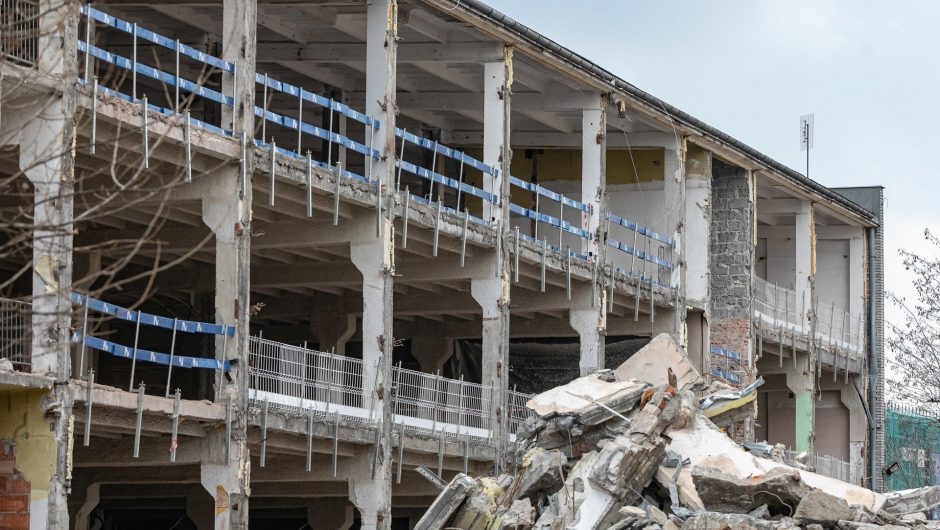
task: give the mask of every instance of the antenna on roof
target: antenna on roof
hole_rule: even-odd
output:
[[[809,178],[809,153],[813,146],[814,114],[800,116],[801,144],[801,150],[806,152],[806,177]]]

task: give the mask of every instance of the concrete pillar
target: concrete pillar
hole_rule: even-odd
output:
[[[390,193],[394,188],[396,81],[398,12],[395,0],[375,0],[367,5],[366,50],[366,113],[380,121],[381,127],[375,133],[375,144],[382,156],[372,164],[371,180],[377,182],[385,206],[377,228],[356,231],[357,238],[350,243],[351,260],[363,276],[362,332],[364,405],[379,423],[379,435],[376,448],[369,448],[361,457],[359,478],[350,482],[350,495],[360,513],[363,530],[389,530],[391,522],[392,435],[391,412],[392,393],[391,377],[393,349],[395,341],[393,328],[394,264],[394,196]]]
[[[497,267],[502,260],[494,253],[481,262],[493,265],[493,271],[498,268],[503,271],[498,275],[494,272],[486,273],[471,279],[471,294],[482,310],[482,384],[492,388],[490,415],[490,427],[496,439],[502,440],[505,416],[504,412],[508,397],[509,327],[510,284],[508,274],[501,266]]]
[[[856,329],[861,335],[860,339],[856,338],[855,341],[864,348],[868,341],[865,331],[865,316],[866,310],[865,288],[866,280],[865,253],[865,244],[864,231],[859,228],[859,235],[849,240],[849,298],[848,309],[851,327],[848,329]]]
[[[352,525],[354,521],[353,507],[348,505],[344,498],[330,497],[328,498],[322,498],[311,500],[307,507],[307,521],[310,528],[320,530],[348,530]]]
[[[596,103],[582,109],[582,165],[581,188],[581,202],[589,204],[593,207],[591,212],[582,214],[583,218],[582,228],[592,234],[597,234],[600,226],[604,207],[603,201],[606,184],[606,123],[605,98],[601,96],[595,96]],[[600,238],[583,242],[582,252],[594,258],[599,260],[597,242]]]
[[[52,375],[58,382],[43,402],[57,404],[47,410],[45,405],[31,402],[22,413],[40,417],[45,433],[39,439],[46,443],[39,447],[33,461],[43,463],[41,477],[31,480],[30,528],[65,530],[69,527],[67,497],[71,466],[70,450],[73,390],[68,383],[71,373],[69,334],[71,312],[70,293],[72,289],[74,160],[72,156],[74,133],[77,24],[78,11],[76,3],[65,0],[40,0],[39,5],[39,24],[37,70],[55,79],[55,85],[48,93],[33,95],[29,105],[18,108],[17,114],[31,117],[19,130],[20,166],[34,187],[31,368],[34,373]]]
[[[257,0],[223,0],[223,12],[222,59],[236,64],[235,74],[223,74],[223,92],[228,95],[233,95],[233,89],[238,91],[234,95],[234,108],[222,107],[223,116],[222,123],[224,128],[231,127],[238,137],[243,131],[247,133],[249,141],[253,138],[255,91],[256,30],[257,26]]]
[[[439,333],[411,336],[411,355],[420,362],[422,372],[433,373],[443,368],[445,362],[450,358],[453,353],[453,340],[441,329]]]
[[[510,138],[510,120],[509,116],[510,94],[509,82],[512,60],[511,47],[506,47],[503,61],[484,62],[484,133],[483,162],[495,168],[503,169],[503,160],[509,148]],[[502,181],[508,179],[508,168],[505,172],[501,170],[498,176],[484,175],[484,191],[498,195],[502,195]],[[484,219],[492,222],[502,219],[501,207],[484,200],[483,207]]]
[[[859,376],[852,376],[852,380],[847,384],[843,384],[840,389],[840,402],[846,406],[849,412],[849,462],[853,473],[859,478],[866,476],[866,465],[868,458],[866,451],[868,432],[868,421],[864,405],[856,389],[864,387],[858,382]]]
[[[786,381],[787,386],[794,395],[795,407],[795,451],[803,451],[812,454],[814,449],[814,418],[815,414],[814,391],[814,370],[810,360],[810,356],[801,352],[797,352],[796,368],[793,363],[785,363]]]
[[[506,424],[506,405],[508,397],[509,330],[510,316],[510,245],[505,243],[509,232],[509,206],[500,208],[485,206],[488,219],[496,221],[497,235],[504,243],[496,246],[499,252],[482,255],[476,261],[480,269],[471,277],[471,294],[482,308],[482,383],[492,388],[489,423],[494,437],[498,442],[497,463],[499,467],[502,452],[508,439]],[[484,162],[499,169],[500,179],[492,179],[487,191],[499,194],[501,205],[510,204],[509,176],[511,159],[510,130],[512,47],[505,47],[503,61],[486,63],[484,89]]]
[[[604,305],[595,301],[590,287],[586,286],[575,290],[572,294],[573,305],[569,310],[569,324],[578,334],[580,338],[580,350],[579,367],[581,376],[587,375],[599,369],[605,368],[605,353],[606,311]]]
[[[815,271],[815,237],[813,208],[811,201],[801,201],[795,220],[795,290],[797,301],[805,312],[809,313],[812,307],[813,293],[812,282]],[[805,329],[809,329],[808,322]]]
[[[100,499],[100,483],[96,482],[91,484],[86,488],[84,500],[82,504],[76,511],[74,519],[74,530],[89,530],[89,522],[92,511],[98,506]]]
[[[706,308],[710,307],[709,292],[709,242],[711,226],[711,153],[692,144],[687,144],[685,166],[685,214],[684,231],[681,249],[685,274],[683,294],[687,301]]]
[[[247,445],[240,443],[231,442],[229,458],[225,460],[226,442],[223,433],[210,433],[212,439],[208,441],[204,459],[200,466],[200,483],[213,499],[213,530],[248,530],[248,514],[247,495],[250,472],[250,461],[247,457]]]
[[[186,500],[186,515],[195,526],[197,530],[213,530],[215,525],[214,506],[214,497],[207,494],[207,491],[201,486],[194,486],[187,491]]]

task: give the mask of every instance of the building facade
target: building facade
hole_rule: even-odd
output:
[[[56,0],[4,3],[0,145],[4,247],[1,351],[11,370],[0,371],[4,528],[271,528],[307,524],[312,528],[409,528],[437,493],[418,471],[421,465],[446,478],[459,471],[497,470],[514,464],[514,432],[525,418],[528,394],[618,362],[662,332],[677,338],[706,377],[737,388],[763,377],[757,401],[722,426],[736,439],[781,443],[853,481],[882,482],[882,189],[828,189],[614,75],[476,0],[264,2],[249,1],[147,3],[117,0],[98,5]]]

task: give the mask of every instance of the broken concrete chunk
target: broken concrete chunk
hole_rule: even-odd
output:
[[[642,490],[654,475],[665,455],[665,443],[659,436],[636,439],[632,436],[620,435],[601,450],[589,474],[590,480],[599,487],[628,503],[638,500]]]
[[[885,493],[885,503],[882,509],[886,512],[896,515],[900,515],[917,512],[925,512],[936,506],[940,505],[940,486],[930,486],[922,488]]]
[[[556,450],[548,451],[540,447],[535,447],[527,452],[522,458],[522,468],[518,479],[518,484],[514,499],[539,497],[543,495],[553,493],[561,487],[563,480],[563,469],[567,464],[567,457],[561,452]]]
[[[598,424],[615,415],[601,407],[598,403],[622,413],[633,407],[648,385],[636,380],[629,380],[610,383],[604,381],[592,374],[575,380],[570,383],[549,390],[530,399],[525,406],[543,418],[553,415],[570,415],[579,417],[579,421],[586,425]],[[584,421],[586,415],[591,418],[591,422]]]
[[[874,522],[874,517],[866,512],[862,507],[850,507],[845,500],[818,490],[812,490],[803,496],[793,514],[794,518],[807,523],[820,523],[828,526],[836,524],[841,520],[864,522]]]
[[[785,517],[779,520],[772,520],[758,519],[745,514],[707,512],[701,512],[687,519],[682,526],[682,530],[798,530],[799,528],[793,520]]]
[[[706,509],[713,511],[745,514],[766,503],[771,515],[792,515],[794,508],[811,490],[803,483],[797,470],[790,468],[775,468],[763,475],[740,479],[715,468],[697,466],[692,469],[693,482],[700,498]]]
[[[638,379],[655,386],[661,386],[670,385],[682,389],[701,380],[701,376],[679,344],[669,334],[660,334],[614,370],[618,380]],[[669,372],[670,368],[675,380],[675,385],[670,382]]]
[[[527,530],[532,527],[535,521],[535,515],[533,507],[528,499],[520,499],[514,501],[508,509],[497,513],[493,521],[487,526],[487,530]]]
[[[475,483],[474,479],[460,472],[437,497],[415,526],[415,530],[442,530],[455,512],[462,504]]]
[[[749,516],[756,518],[770,518],[770,513],[767,504],[763,504],[748,513]]]

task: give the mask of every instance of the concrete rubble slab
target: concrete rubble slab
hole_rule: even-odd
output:
[[[680,390],[701,381],[701,375],[691,362],[686,353],[671,335],[663,333],[657,336],[614,370],[618,380],[638,379],[654,386],[671,385]],[[675,384],[670,382],[669,373],[670,369],[675,379]]]

